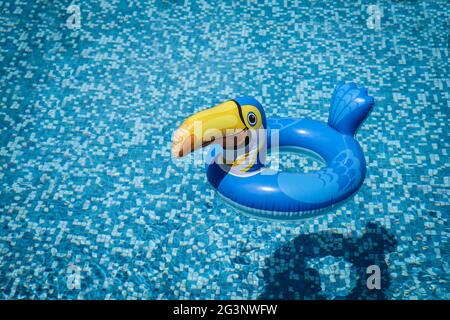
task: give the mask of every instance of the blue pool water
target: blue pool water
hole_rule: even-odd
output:
[[[313,299],[450,299],[448,119],[449,109],[449,1],[390,0],[344,1],[257,0],[241,1],[115,1],[74,1],[81,11],[80,27],[69,17],[74,14],[70,1],[0,1],[0,298],[82,299],[246,299],[269,298]],[[369,163],[366,181],[355,197],[326,215],[294,223],[279,223],[253,219],[225,205],[208,184],[202,165],[195,165],[189,157],[174,162],[170,156],[172,133],[184,118],[199,110],[240,95],[253,95],[263,103],[268,116],[307,117],[326,121],[332,88],[342,78],[367,86],[377,104],[357,135]],[[377,265],[381,272],[381,289],[370,290],[366,284],[368,266]],[[282,160],[295,165],[318,165],[284,155]]]

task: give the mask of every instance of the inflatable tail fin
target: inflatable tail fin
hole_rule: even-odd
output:
[[[358,88],[356,84],[351,82],[347,83],[341,82],[336,87],[333,93],[331,101],[331,108],[327,124],[343,134],[345,134],[353,136],[372,108],[374,101],[373,97],[368,95],[366,88]]]

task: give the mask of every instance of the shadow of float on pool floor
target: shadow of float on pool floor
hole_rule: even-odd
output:
[[[353,264],[353,268],[356,272],[356,283],[347,296],[338,296],[334,299],[386,299],[384,292],[390,286],[390,278],[385,258],[386,254],[395,250],[397,243],[394,237],[383,227],[375,223],[367,223],[364,234],[360,237],[345,237],[341,234],[330,232],[326,232],[307,235],[301,235],[277,250],[266,262],[266,267],[263,272],[265,284],[264,290],[258,299],[326,299],[327,297],[321,290],[321,280],[318,271],[308,265],[308,260],[329,256],[337,258],[342,258]],[[367,289],[367,278],[371,275],[367,273],[367,266],[378,265],[381,272],[381,289]]]

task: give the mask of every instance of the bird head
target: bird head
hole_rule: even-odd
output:
[[[182,157],[198,149],[213,143],[221,144],[225,149],[233,148],[235,149],[249,143],[251,133],[257,130],[266,128],[266,116],[261,104],[255,99],[251,97],[242,97],[224,102],[214,107],[199,112],[187,118],[175,132],[172,147],[172,154],[176,157]]]

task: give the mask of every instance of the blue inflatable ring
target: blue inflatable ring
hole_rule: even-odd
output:
[[[222,146],[216,145],[210,150],[206,167],[208,182],[229,202],[248,213],[265,218],[285,220],[300,219],[318,215],[354,194],[362,184],[366,173],[366,165],[362,149],[353,136],[370,111],[374,103],[374,99],[368,95],[366,89],[357,87],[354,83],[339,83],[333,92],[328,123],[306,119],[278,118],[263,119],[262,125],[266,130],[269,150],[273,130],[278,130],[280,148],[288,147],[311,150],[322,158],[327,166],[317,171],[308,173],[286,172],[276,172],[262,165],[256,167],[245,175],[232,174],[230,167],[213,161],[222,153]],[[245,97],[233,100],[237,105],[254,105],[263,113],[262,108],[254,98]],[[242,110],[238,109],[242,118]]]

